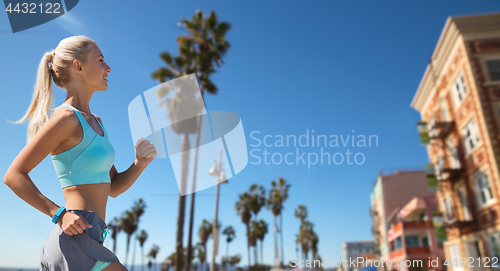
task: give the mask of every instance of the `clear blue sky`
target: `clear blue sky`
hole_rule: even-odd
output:
[[[245,230],[234,208],[238,195],[256,182],[270,188],[270,181],[282,176],[292,185],[284,212],[285,259],[295,256],[295,236],[300,224],[292,213],[299,204],[307,205],[310,220],[319,236],[319,255],[340,260],[343,241],[372,240],[369,196],[373,182],[381,168],[406,167],[421,167],[428,162],[425,148],[420,146],[416,126],[420,115],[409,106],[448,16],[500,11],[500,1],[452,1],[159,1],[154,3],[102,1],[82,1],[69,13],[50,22],[23,32],[12,34],[6,13],[0,12],[0,86],[3,96],[0,100],[0,139],[1,143],[0,171],[3,175],[12,161],[25,144],[27,123],[15,126],[4,120],[17,120],[23,115],[31,100],[37,67],[43,54],[55,48],[60,40],[72,35],[87,35],[96,41],[111,68],[108,90],[94,94],[90,110],[101,117],[116,152],[115,166],[120,171],[127,169],[134,160],[133,144],[128,124],[127,107],[132,98],[157,84],[149,75],[163,64],[157,54],[165,50],[177,54],[176,37],[184,32],[174,27],[181,17],[190,18],[197,8],[207,13],[214,9],[221,20],[229,22],[232,26],[226,37],[231,45],[224,64],[212,78],[220,90],[219,95],[206,95],[206,109],[238,112],[242,119],[249,151],[256,142],[249,134],[260,130],[260,139],[265,135],[304,135],[309,129],[309,134],[344,135],[378,135],[378,146],[325,148],[329,153],[362,152],[366,159],[365,164],[317,165],[254,165],[249,163],[243,171],[221,187],[220,220],[223,226],[233,225],[237,238],[230,244],[230,255],[241,253],[243,265],[247,264]],[[141,196],[148,206],[139,226],[150,234],[145,246],[147,252],[154,242],[160,246],[158,260],[162,261],[174,251],[177,214],[178,188],[168,159],[155,159],[130,189],[115,199],[109,198],[106,222],[119,215]],[[53,226],[49,218],[20,199],[3,183],[0,190],[0,267],[37,267],[41,246]],[[45,196],[60,205],[64,204],[61,188],[49,156],[29,174],[35,184]],[[196,200],[195,223],[195,243],[202,219],[213,220],[215,188],[201,191]],[[273,237],[271,232],[264,241],[264,262],[271,264],[273,256]],[[125,234],[120,233],[117,254],[122,262],[125,258]],[[54,87],[55,107],[64,102],[65,92]],[[268,147],[268,152],[285,154],[295,148]],[[272,215],[264,209],[258,216],[269,223],[272,231]],[[318,148],[299,148],[300,152],[321,152]],[[225,255],[226,243],[222,241],[218,255]],[[112,243],[110,237],[104,244],[111,249]],[[249,162],[257,162],[255,158],[249,156]],[[138,253],[136,263],[141,261]]]

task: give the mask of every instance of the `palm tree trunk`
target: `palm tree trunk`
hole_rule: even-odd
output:
[[[142,265],[142,266],[141,270],[144,271],[144,255],[143,246],[141,246],[141,257],[142,261],[141,259]]]
[[[227,262],[226,265],[227,271],[229,271],[229,266],[230,268],[229,263],[229,259],[228,255],[229,251],[229,242],[227,242],[226,257]]]
[[[180,195],[179,199],[178,214],[177,225],[176,242],[176,246],[175,271],[182,271],[182,266],[181,266],[183,251],[183,233],[185,210],[185,195]],[[186,192],[187,179],[189,160],[189,152],[190,146],[188,134],[187,133],[183,135],[182,144],[182,150],[181,163],[182,167],[181,172],[181,181],[180,188],[182,194]]]
[[[274,232],[275,248],[275,259],[279,258],[278,257],[278,245],[277,234],[278,234],[275,230]],[[277,226],[277,216],[274,216],[274,220],[275,228],[278,229]]]
[[[195,193],[197,172],[198,149],[200,138],[201,120],[201,116],[198,116],[197,128],[196,141],[194,159],[193,172],[191,201],[190,210],[190,216],[189,227],[187,256],[186,271],[190,271],[191,264],[192,250],[192,236],[194,215],[195,199]],[[202,86],[200,90],[201,92],[201,97],[203,101],[204,89]]]
[[[125,262],[125,266],[127,266],[128,256],[129,250],[130,236],[132,235],[128,235],[127,238],[126,254]]]
[[[249,226],[247,222],[246,226],[247,236],[247,244],[248,260],[248,268],[249,270],[251,265],[250,250],[250,241]]]
[[[262,239],[260,243],[261,247],[261,261],[263,264],[263,241]]]
[[[136,248],[136,246],[137,238],[132,238],[134,239],[133,250],[133,255],[132,262],[131,271],[135,270],[134,269],[135,262],[135,258],[136,252],[135,254]]]
[[[257,240],[256,242],[256,246],[254,248],[254,258],[255,258],[254,260],[256,268],[258,264],[257,245]]]
[[[281,239],[281,265],[283,265],[284,259],[284,251],[283,234],[283,224],[282,213],[280,213],[280,226],[279,230]]]
[[[116,254],[116,245],[117,241],[115,237],[114,239],[113,246],[113,253]]]

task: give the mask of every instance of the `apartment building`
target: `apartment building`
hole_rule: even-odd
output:
[[[368,257],[368,255],[373,253],[373,248],[374,244],[373,241],[358,241],[354,242],[344,242],[343,245],[343,260],[347,263],[351,260],[356,259],[359,257]],[[352,271],[358,268],[352,266],[348,266],[344,268],[341,270],[346,271]]]
[[[372,230],[374,237],[374,253],[378,256],[378,260],[386,262],[390,260],[390,253],[388,235],[390,228],[390,221],[397,215],[399,211],[415,197],[420,197],[433,196],[434,192],[430,191],[427,185],[426,172],[423,170],[410,170],[406,171],[396,171],[392,174],[380,174],[374,184],[371,195],[371,213],[373,220],[373,226]],[[385,267],[380,270],[392,270],[394,269]]]
[[[428,196],[426,197],[414,197],[411,201],[398,211],[398,213],[390,222],[390,228],[387,235],[389,244],[390,256],[391,261],[395,266],[391,269],[400,271],[411,270],[433,270],[437,271],[444,270],[443,236],[439,236],[440,232],[440,228],[436,228],[434,222],[442,217],[435,217],[437,209],[437,202],[435,196]],[[398,261],[406,262],[408,260],[412,262],[412,266],[408,267],[395,265]],[[428,264],[429,260],[434,261],[432,265]]]
[[[451,259],[466,257],[467,262],[475,261],[463,267],[450,265],[448,268],[454,271],[485,270],[484,265],[492,260],[484,261],[485,257],[500,257],[500,180],[499,173],[500,149],[500,12],[476,15],[448,17],[411,104],[413,108],[420,112],[422,121],[419,128],[421,132],[427,130],[426,136],[420,136],[427,145],[429,162],[434,165],[438,183],[436,197],[445,222],[447,239],[444,243],[444,254]],[[479,268],[478,256],[482,262]]]

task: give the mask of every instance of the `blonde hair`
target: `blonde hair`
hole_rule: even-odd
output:
[[[61,40],[56,48],[50,52],[46,52],[42,58],[39,65],[31,104],[23,117],[19,121],[10,123],[20,124],[31,117],[28,125],[27,142],[31,140],[45,122],[50,118],[49,111],[53,111],[53,94],[51,84],[51,77],[57,87],[65,90],[70,80],[70,68],[75,59],[82,63],[86,63],[89,52],[90,54],[89,45],[95,44],[94,40],[82,35],[65,38]]]

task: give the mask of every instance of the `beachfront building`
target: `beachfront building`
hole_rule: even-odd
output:
[[[389,222],[395,217],[402,208],[415,197],[420,197],[433,196],[435,193],[428,189],[426,174],[425,170],[414,170],[400,171],[398,170],[391,174],[384,174],[380,173],[374,184],[371,195],[371,207],[370,211],[372,216],[373,222],[372,232],[374,236],[374,252],[377,256],[379,261],[386,261],[390,260],[389,242],[387,233],[389,232],[390,226]],[[391,270],[385,267],[380,269],[386,271]]]
[[[406,271],[429,270],[439,271],[443,269],[444,258],[443,245],[443,236],[439,227],[435,228],[435,221],[441,219],[441,215],[437,214],[437,202],[435,196],[428,196],[426,197],[415,197],[401,209],[397,209],[397,215],[393,217],[389,223],[390,228],[387,234],[391,261],[395,266],[390,270]],[[408,259],[412,263],[409,267],[396,265],[397,261],[407,262]],[[434,261],[432,265],[429,264],[429,260]],[[436,213],[438,217],[433,217]]]
[[[499,173],[500,149],[500,12],[476,15],[448,17],[414,97],[411,106],[420,112],[422,121],[419,125],[422,142],[426,144],[430,163],[434,165],[438,186],[436,197],[446,225],[447,240],[444,244],[445,255],[451,259],[464,257],[474,259],[473,267],[449,266],[450,271],[484,270],[485,257],[500,257],[500,180]],[[476,260],[481,257],[481,268]]]
[[[373,241],[357,241],[355,242],[344,242],[343,245],[343,261],[347,262],[347,263],[351,260],[356,259],[359,257],[368,257],[366,256],[373,253],[373,248],[374,244]],[[344,271],[353,271],[356,267],[351,266],[347,266],[342,269]]]

